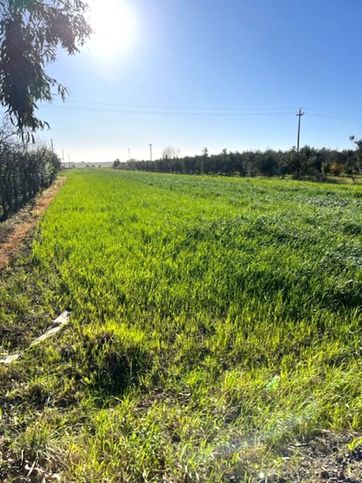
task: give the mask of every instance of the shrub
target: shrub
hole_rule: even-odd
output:
[[[0,220],[5,220],[11,214],[15,212],[27,202],[34,198],[37,193],[49,187],[55,179],[60,167],[60,161],[57,155],[46,148],[41,148],[31,151],[26,150],[24,147],[5,141],[0,141]]]

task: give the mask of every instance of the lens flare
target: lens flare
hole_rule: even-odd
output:
[[[106,60],[114,60],[122,57],[128,54],[135,42],[137,26],[135,14],[128,4],[121,0],[94,0],[89,3],[89,21],[93,30],[93,35],[89,45],[90,51],[96,56]]]

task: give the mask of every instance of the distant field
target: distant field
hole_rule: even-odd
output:
[[[67,182],[43,219],[32,244],[0,278],[0,332],[3,352],[27,346],[31,339],[41,334],[54,316],[66,309],[71,309],[71,325],[59,339],[26,353],[20,362],[6,368],[0,366],[0,403],[2,410],[0,446],[3,451],[0,475],[15,475],[23,453],[26,461],[49,473],[59,473],[66,482],[135,481],[264,481],[266,477],[284,476],[287,481],[296,481],[299,470],[298,448],[321,434],[349,435],[349,451],[359,447],[362,430],[362,186],[305,183],[289,181],[167,175],[100,170],[80,170],[66,173]]]

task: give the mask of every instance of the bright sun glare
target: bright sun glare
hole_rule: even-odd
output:
[[[101,58],[109,60],[116,59],[125,55],[130,49],[135,41],[136,33],[136,19],[134,13],[124,0],[92,0],[90,3],[90,22],[94,33],[91,40],[90,45],[91,52]]]

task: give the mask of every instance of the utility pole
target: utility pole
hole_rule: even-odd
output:
[[[297,112],[296,116],[298,117],[298,127],[297,144],[297,153],[299,153],[300,149],[300,140],[301,122],[301,118],[304,114],[304,113],[300,107],[298,114]]]
[[[131,157],[131,150],[132,149],[128,148],[128,161],[130,161]]]
[[[53,139],[51,139],[51,149],[54,154],[54,150]]]
[[[150,150],[150,160],[152,163],[153,158],[152,160],[153,156],[152,149],[153,145],[151,144],[149,144]]]

